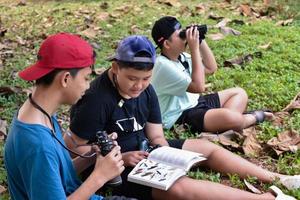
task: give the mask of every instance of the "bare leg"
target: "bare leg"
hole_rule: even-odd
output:
[[[243,129],[255,124],[256,123],[256,119],[254,115],[252,114],[242,114],[236,111],[231,110],[227,108],[219,108],[217,109],[212,109],[207,111],[204,117],[204,129],[205,131],[214,132],[230,130],[240,131]],[[268,112],[265,112],[265,119],[269,120],[273,118],[273,114]]]
[[[178,200],[274,200],[275,198],[271,193],[267,193],[260,195],[248,192],[216,183],[200,180],[196,180],[186,177],[182,177],[174,183],[174,184],[168,191],[164,191],[155,189],[152,190],[152,195],[155,200],[163,200],[167,199]]]
[[[220,99],[220,103],[222,108],[227,108],[233,111],[240,112],[238,113],[243,113],[245,110],[247,106],[248,98],[247,94],[244,89],[240,88],[228,88],[230,89],[223,90],[219,92],[218,93]]]
[[[185,141],[182,149],[190,150],[190,151],[202,153],[206,158],[207,156],[207,161],[201,163],[206,166],[207,166],[211,169],[225,174],[238,174],[241,178],[245,178],[249,176],[257,177],[260,181],[270,183],[275,180],[276,177],[281,177],[282,175],[268,171],[242,158],[223,148],[204,139],[190,139]]]
[[[243,115],[237,111],[233,111],[227,108],[220,108],[218,109],[212,109],[207,111],[204,117],[204,130],[207,131],[213,132],[230,130],[231,129],[237,131],[239,131],[246,127],[248,127],[256,122],[256,118],[252,115],[246,114],[248,115]]]

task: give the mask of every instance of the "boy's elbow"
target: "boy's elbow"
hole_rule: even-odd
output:
[[[217,70],[217,65],[213,65],[215,66],[212,66],[208,69],[206,70],[206,74],[210,74],[210,75],[215,73]]]
[[[205,88],[206,90],[205,85],[206,84],[191,84],[188,88],[188,90],[186,91],[193,93],[200,93],[205,92]]]

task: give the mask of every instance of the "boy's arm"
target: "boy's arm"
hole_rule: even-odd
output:
[[[205,40],[202,40],[201,44],[200,45],[200,51],[202,58],[203,63],[205,67],[205,73],[208,74],[213,74],[217,69],[217,64],[214,56],[211,50]]]
[[[77,136],[73,133],[71,131],[65,134],[64,135],[64,141],[68,148],[77,153],[81,155],[87,155],[91,154],[91,146],[83,146],[79,147],[76,145],[84,145],[88,143],[88,140],[83,139]],[[73,164],[75,169],[78,174],[82,172],[82,171],[86,169],[90,166],[95,163],[96,157],[88,158],[82,158],[70,152],[69,152],[71,156],[73,159]]]
[[[202,62],[202,59],[199,48],[199,33],[195,27],[192,27],[186,30],[187,42],[191,52],[192,64],[191,82],[190,83],[187,89],[187,92],[196,93],[201,93],[205,91],[205,68]]]
[[[164,146],[169,146],[168,142],[167,141],[164,136],[163,127],[162,129],[162,124],[159,124],[147,122],[145,128],[146,133],[147,137],[152,145],[154,145],[158,144]]]
[[[86,180],[82,183],[80,187],[75,190],[72,194],[68,196],[68,200],[86,199],[90,199],[91,196],[100,188],[104,185],[104,183],[116,176],[120,174],[124,169],[121,152],[120,153],[120,148],[121,147],[117,146],[112,149],[110,153],[109,153],[104,157],[97,155],[97,159],[94,170],[93,171]]]

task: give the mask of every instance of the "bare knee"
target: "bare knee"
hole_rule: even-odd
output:
[[[248,101],[248,96],[246,92],[243,88],[237,87],[236,88],[232,88],[234,95],[238,96],[245,101],[245,100]]]

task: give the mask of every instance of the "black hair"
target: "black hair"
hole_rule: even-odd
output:
[[[83,68],[73,68],[71,69],[55,69],[49,73],[36,80],[36,85],[43,85],[47,86],[51,84],[58,73],[62,71],[68,71],[71,75],[72,77],[76,77],[76,74],[77,76],[79,70]]]
[[[124,61],[116,60],[117,63],[120,68],[132,68],[138,70],[149,71],[153,69],[154,65],[154,63],[144,62],[128,62]],[[148,52],[144,51],[143,51],[136,53],[135,57],[147,57],[151,58],[151,56]]]

